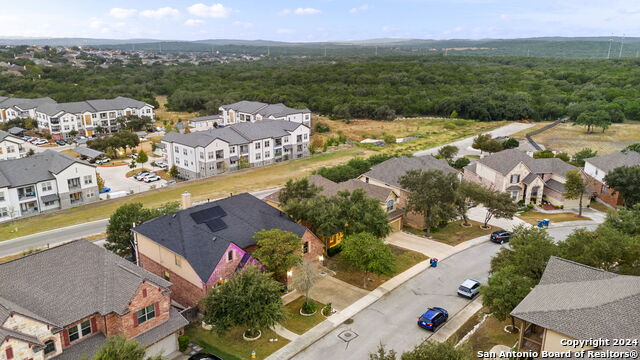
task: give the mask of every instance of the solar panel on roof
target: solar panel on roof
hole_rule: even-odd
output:
[[[213,232],[225,229],[227,226],[225,222],[221,219],[220,218],[216,218],[205,222],[205,223],[209,228]]]
[[[210,220],[217,219],[227,215],[225,211],[219,206],[215,206],[210,208],[198,211],[190,214],[193,220],[198,224],[204,223]]]

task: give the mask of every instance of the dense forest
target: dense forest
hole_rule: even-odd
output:
[[[293,107],[307,107],[317,113],[337,118],[371,118],[384,120],[399,116],[416,116],[420,115],[453,116],[484,121],[530,119],[551,120],[566,116],[576,119],[584,112],[593,117],[607,116],[614,123],[625,119],[640,120],[640,59],[591,60],[528,58],[521,57],[390,56],[363,58],[317,58],[303,59],[279,58],[224,64],[161,66],[133,66],[85,69],[64,66],[46,68],[28,64],[25,77],[0,76],[0,95],[32,97],[49,96],[59,101],[72,101],[119,96],[129,96],[154,103],[155,95],[169,95],[169,107],[174,110],[200,112],[204,114],[217,113],[219,105],[244,99],[275,103],[282,102]]]

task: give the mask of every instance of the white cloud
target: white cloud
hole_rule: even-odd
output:
[[[138,10],[134,9],[114,8],[112,8],[109,12],[109,16],[119,19],[123,19],[128,18],[136,14]]]
[[[279,28],[278,30],[277,28],[277,33],[280,34],[290,34],[295,33],[295,30],[290,28]]]
[[[236,26],[240,26],[246,29],[252,28],[254,26],[253,23],[247,22],[238,21],[234,21],[232,24]]]
[[[363,4],[363,5],[356,7],[350,9],[349,12],[351,14],[356,14],[356,13],[365,11],[369,8],[367,4]]]
[[[231,13],[233,9],[224,7],[223,4],[219,3],[213,4],[210,6],[200,3],[198,3],[193,5],[188,8],[189,13],[195,16],[209,18],[224,18],[228,17]]]
[[[189,19],[184,22],[184,25],[189,26],[196,26],[201,25],[205,23],[205,21],[198,19]]]
[[[154,10],[145,10],[140,12],[140,15],[144,17],[155,19],[161,19],[167,17],[176,17],[180,15],[180,14],[179,10],[169,7],[164,7]]]
[[[294,13],[297,15],[309,15],[321,13],[321,11],[317,9],[313,8],[298,8],[294,10]]]
[[[291,14],[291,10],[286,8],[284,9],[279,12],[278,11],[278,15],[286,15]]]
[[[89,24],[89,27],[93,29],[97,29],[100,28],[105,25],[105,22],[97,18],[91,18],[91,20]]]

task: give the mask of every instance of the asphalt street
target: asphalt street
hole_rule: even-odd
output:
[[[466,279],[471,278],[486,283],[491,259],[501,246],[487,241],[458,253],[440,262],[437,268],[429,268],[386,295],[353,317],[353,323],[341,325],[308,348],[294,357],[294,359],[306,360],[345,359],[368,359],[369,354],[381,343],[399,353],[412,349],[415,345],[430,337],[432,333],[417,327],[417,318],[430,307],[436,306],[446,308],[451,318],[471,301],[456,295],[457,287]],[[349,332],[353,332],[350,337],[345,337]]]

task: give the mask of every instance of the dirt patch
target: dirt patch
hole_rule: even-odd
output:
[[[640,141],[640,124],[614,124],[608,129],[604,133],[599,130],[593,133],[588,134],[585,127],[564,123],[533,137],[536,142],[543,145],[548,149],[573,154],[587,147],[597,151],[599,155],[609,154],[621,150],[629,145]],[[533,130],[528,129],[528,132]]]

